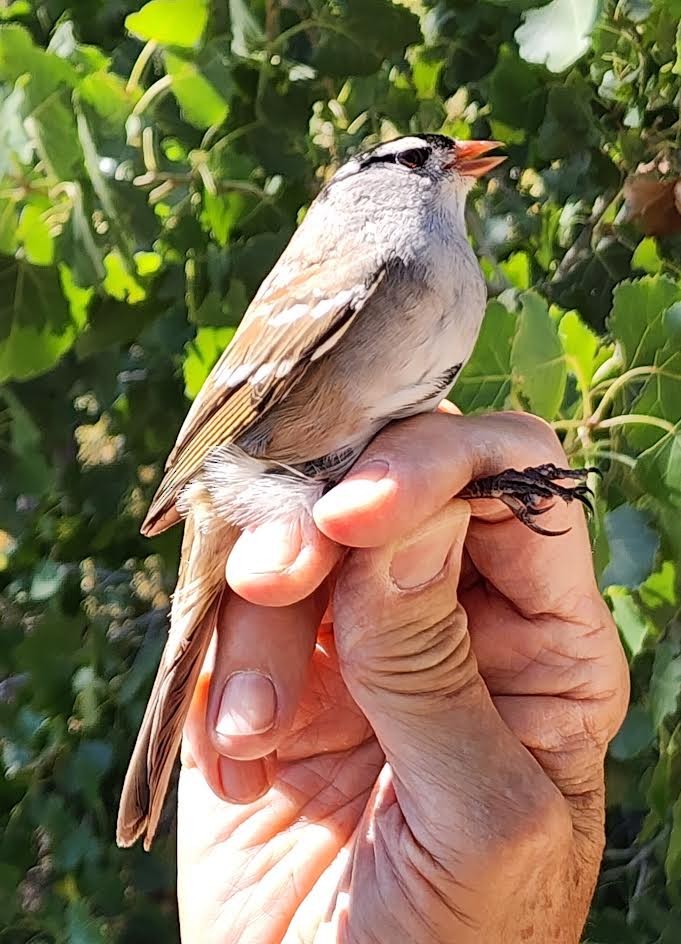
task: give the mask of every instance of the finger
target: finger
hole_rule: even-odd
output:
[[[470,645],[465,614],[456,597],[469,512],[467,503],[454,500],[405,538],[386,547],[351,551],[340,570],[334,596],[335,633],[342,672],[348,688],[370,723],[392,769],[400,806],[416,839],[440,861],[451,861],[452,854],[473,851],[489,836],[485,811],[496,809],[510,782],[515,786],[511,814],[523,821],[538,803],[555,801],[551,783],[501,720],[480,677]],[[480,817],[471,817],[471,809],[480,810]]]
[[[344,550],[319,531],[307,513],[295,519],[270,522],[241,533],[227,560],[226,576],[228,583],[237,594],[250,602],[264,606],[287,606],[303,599],[313,593],[325,579],[342,555]]]
[[[465,612],[457,605],[456,590],[461,572],[463,548],[470,512],[465,502],[454,500],[400,541],[381,548],[357,550],[351,553],[339,572],[334,594],[335,634],[338,653],[346,683],[371,722],[379,712],[426,713],[441,698],[445,698],[454,690],[462,689],[477,676],[477,668],[470,654]]]
[[[249,802],[269,787],[273,770],[273,756],[279,743],[287,734],[294,717],[314,647],[317,628],[326,605],[327,591],[321,588],[316,594],[288,607],[267,608],[256,606],[232,594],[220,610],[212,668],[201,677],[186,730],[186,737],[195,761],[212,787],[219,795],[237,802]]]
[[[547,423],[526,414],[505,413],[471,417],[435,412],[393,424],[376,437],[347,477],[316,503],[314,517],[319,529],[331,539],[346,546],[371,547],[389,543],[413,529],[460,491],[474,478],[548,462],[560,463],[566,460],[557,438]],[[553,519],[566,520],[563,502],[558,502]],[[511,513],[504,509],[501,518],[511,518]],[[495,503],[486,502],[487,507],[494,508]]]
[[[578,746],[577,729],[582,732],[584,745],[592,751],[598,743],[604,748],[621,725],[628,704],[629,688],[629,670],[618,632],[607,606],[590,582],[555,603],[553,611],[534,612],[529,617],[520,614],[516,600],[510,601],[495,589],[492,582],[479,579],[460,590],[460,597],[469,617],[469,630],[479,669],[504,718],[520,737],[524,737],[519,719],[520,712],[533,720],[525,726],[550,737],[566,734],[565,716],[576,728],[571,733],[571,748]],[[519,560],[508,564],[518,584],[534,584],[536,576],[526,569],[521,554]],[[590,560],[590,550],[587,544],[570,557],[570,570],[580,572],[580,557]],[[564,607],[570,613],[562,617],[554,611]],[[560,586],[566,586],[559,574],[552,579]],[[517,590],[516,597],[523,601],[524,587]],[[554,595],[547,589],[542,595],[545,599]],[[528,600],[527,607],[534,610],[535,604]],[[561,716],[560,725],[552,716]],[[506,716],[512,710],[512,722]]]

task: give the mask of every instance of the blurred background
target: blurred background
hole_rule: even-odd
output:
[[[466,411],[525,407],[554,423],[573,462],[603,468],[592,532],[599,578],[631,660],[634,699],[608,759],[608,846],[585,940],[595,944],[668,944],[681,940],[681,628],[678,620],[681,543],[681,164],[681,0],[470,0],[110,0],[0,0],[0,919],[2,944],[176,941],[173,803],[152,854],[115,848],[114,827],[119,790],[165,634],[178,554],[178,529],[148,542],[138,535],[138,526],[189,403],[311,199],[341,159],[358,148],[412,130],[505,141],[510,159],[470,199],[469,226],[486,275],[491,299],[485,329],[453,399]]]

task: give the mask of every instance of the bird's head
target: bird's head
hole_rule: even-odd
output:
[[[353,157],[338,170],[332,179],[331,184],[352,178],[361,178],[368,184],[372,182],[399,186],[400,181],[415,180],[437,184],[443,183],[467,191],[477,179],[490,171],[505,160],[504,156],[492,155],[488,153],[503,145],[496,141],[456,140],[441,134],[415,134],[398,138],[378,145]]]
[[[341,207],[346,207],[348,198],[356,205],[368,200],[376,209],[381,208],[394,213],[420,205],[439,211],[447,206],[462,220],[466,196],[476,180],[503,162],[506,157],[489,154],[501,145],[497,141],[456,140],[441,134],[413,134],[382,143],[351,158],[337,170],[325,190],[330,197],[335,193],[341,200]]]

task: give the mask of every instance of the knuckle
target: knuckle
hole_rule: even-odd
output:
[[[518,426],[519,431],[523,432],[527,438],[535,443],[538,449],[560,459],[564,458],[565,454],[559,439],[551,424],[543,418],[534,414],[526,412],[506,413],[505,415],[513,417]]]
[[[560,791],[548,778],[538,776],[531,795],[523,797],[523,803],[516,810],[509,804],[504,815],[498,817],[499,828],[491,839],[492,848],[485,850],[498,862],[501,858],[520,866],[527,862],[546,861],[547,857],[559,861],[566,855],[572,844],[573,824],[569,807]]]
[[[338,652],[345,669],[353,679],[363,685],[388,690],[395,693],[424,692],[443,698],[460,691],[477,676],[477,665],[471,649],[466,613],[457,601],[448,575],[421,592],[396,592],[394,585],[371,565],[371,552],[356,553],[339,577],[334,596],[334,614]]]

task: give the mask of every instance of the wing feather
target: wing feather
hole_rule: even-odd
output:
[[[142,529],[145,534],[157,533],[177,520],[173,510],[182,488],[197,475],[211,449],[233,442],[244,434],[295,386],[309,362],[328,353],[338,342],[382,280],[386,267],[367,273],[367,266],[361,260],[343,269],[330,260],[312,262],[304,270],[287,264],[286,253],[262,286],[249,307],[231,344],[221,356],[192,405],[166,464],[166,473],[153,500]]]

